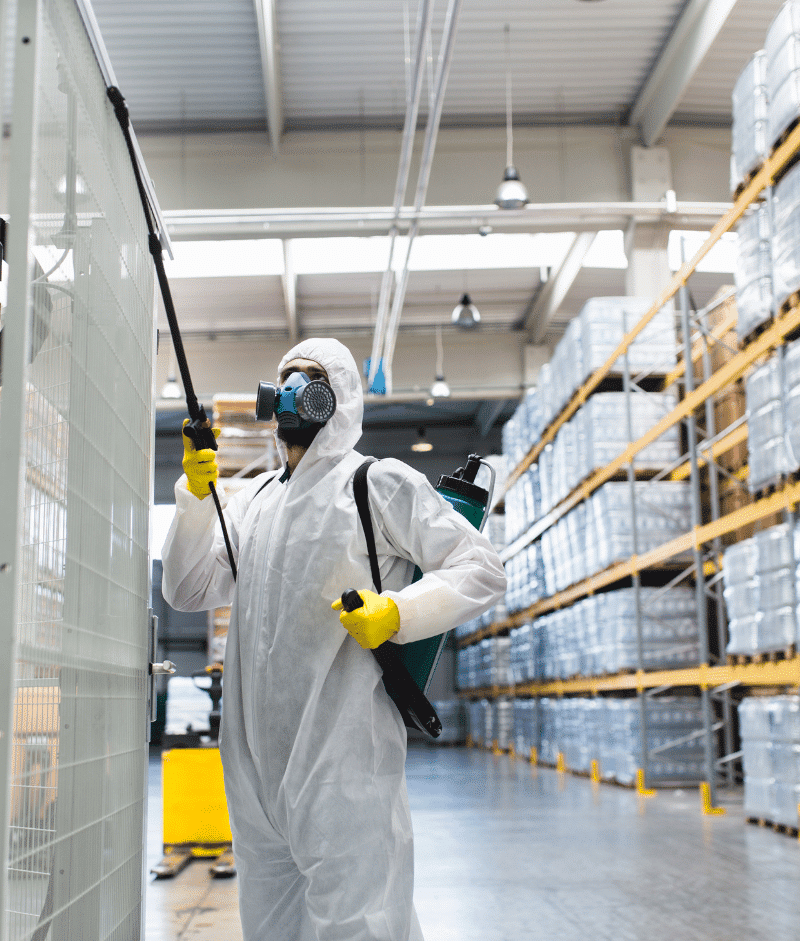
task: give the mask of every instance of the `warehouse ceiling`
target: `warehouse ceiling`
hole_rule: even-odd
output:
[[[195,134],[263,133],[265,155],[279,156],[286,135],[391,132],[398,150],[411,79],[419,0],[92,0],[93,9],[137,133],[179,153]],[[483,135],[491,128],[505,144],[507,76],[511,78],[514,129],[609,127],[633,129],[646,147],[658,142],[665,127],[726,128],[731,124],[731,89],[783,3],[777,0],[463,0],[458,18],[440,126]],[[279,339],[322,334],[368,338],[373,334],[383,271],[387,262],[393,192],[386,188],[382,211],[344,205],[336,189],[316,212],[253,199],[252,209],[168,205],[164,214],[178,256],[170,268],[177,309],[187,336],[236,339],[245,345],[260,337]],[[519,341],[553,345],[588,297],[625,294],[625,256],[621,236],[632,214],[619,207],[577,206],[549,217],[542,205],[504,214],[491,205],[492,193],[463,192],[435,221],[422,221],[399,327],[401,335],[453,332],[449,315],[462,292],[469,291],[483,317],[472,343],[481,344],[488,335],[519,335]],[[530,332],[530,315],[582,231],[600,232],[563,286],[563,295],[536,336]],[[419,113],[417,149],[436,97],[432,94],[448,1],[431,0],[433,9]],[[721,205],[680,206],[669,222],[672,229],[707,231],[725,208]],[[692,279],[692,292],[698,307],[733,278],[729,256]],[[200,274],[191,268],[192,239],[216,243]],[[221,245],[231,239],[241,240],[234,274]],[[266,254],[248,267],[247,252],[256,238]],[[219,387],[235,388],[234,374],[219,377]],[[404,204],[413,203],[413,178]],[[399,150],[386,157],[396,168]],[[304,254],[314,236],[321,241]]]
[[[406,109],[407,69],[413,43],[418,3],[410,0],[201,0],[92,0],[108,51],[138,130],[176,131],[265,127],[268,120],[266,87],[273,85],[283,130],[401,127]],[[691,43],[709,49],[691,73],[684,66],[665,90],[672,105],[670,119],[730,124],[732,86],[780,7],[783,0],[567,0],[466,0],[460,12],[442,126],[481,127],[505,123],[505,70],[510,61],[515,123],[626,123],[652,92],[647,86],[671,40],[690,33]],[[431,39],[431,60],[437,55],[447,4],[442,0],[434,6]],[[267,9],[265,40],[272,52],[271,67],[262,61],[257,8]],[[419,117],[427,116],[427,102],[423,96]],[[506,59],[505,23],[510,26]]]

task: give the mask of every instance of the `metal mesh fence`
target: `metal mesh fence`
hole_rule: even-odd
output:
[[[16,71],[15,82],[32,81],[35,94],[30,186],[32,202],[28,219],[11,217],[10,227],[27,226],[35,262],[29,270],[29,336],[20,363],[6,343],[3,353],[3,393],[16,382],[23,395],[23,430],[20,441],[4,441],[4,447],[18,448],[24,481],[16,557],[14,621],[0,635],[13,657],[11,783],[3,938],[42,941],[46,938],[131,939],[140,937],[147,722],[146,706],[149,581],[148,532],[152,453],[153,282],[146,227],[129,160],[84,24],[73,0],[40,0],[32,76]],[[11,278],[25,274],[17,258],[11,258]],[[11,306],[3,317],[23,316]]]

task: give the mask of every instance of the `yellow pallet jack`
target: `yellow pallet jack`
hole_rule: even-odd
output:
[[[162,754],[163,828],[163,859],[150,870],[159,879],[175,877],[194,859],[211,859],[210,873],[215,878],[235,876],[236,870],[232,849],[232,840],[223,780],[223,772],[218,743],[220,713],[219,709],[222,692],[222,664],[213,664],[193,676],[195,678],[207,675],[212,679],[209,687],[201,686],[212,698],[209,729],[165,736],[165,749]]]

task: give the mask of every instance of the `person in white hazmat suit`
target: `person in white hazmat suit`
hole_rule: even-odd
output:
[[[163,592],[168,603],[182,611],[232,604],[225,660],[221,750],[240,889],[240,910],[245,941],[421,941],[422,934],[413,905],[413,839],[405,780],[406,728],[381,679],[381,670],[369,650],[388,638],[400,644],[438,634],[479,615],[504,594],[506,583],[502,565],[492,545],[442,498],[423,476],[396,459],[383,460],[371,468],[368,485],[383,592],[374,595],[367,548],[353,494],[353,474],[365,458],[353,449],[362,434],[363,400],[359,372],[351,353],[335,339],[308,339],[291,349],[279,364],[279,384],[298,368],[329,382],[336,395],[336,411],[307,445],[278,440],[286,465],[283,475],[262,475],[226,502],[224,513],[238,567],[238,581],[233,578],[207,482],[217,477],[213,450],[194,452],[185,437],[187,475],[175,484],[177,511],[163,550]],[[360,591],[366,605],[351,614],[337,614],[341,593],[352,586]],[[410,585],[415,564],[426,574]]]

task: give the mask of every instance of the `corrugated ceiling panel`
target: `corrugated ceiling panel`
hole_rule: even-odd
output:
[[[720,116],[729,119],[731,114],[731,96],[734,84],[754,53],[762,48],[767,29],[783,4],[783,0],[738,0],[714,44],[695,74],[681,101],[677,114]]]
[[[489,3],[466,0],[462,11],[444,111],[445,122],[459,115],[504,116],[506,66],[504,24],[509,23],[515,114],[599,113],[620,114],[627,110],[673,25],[684,0],[609,0],[597,5],[547,0],[495,0]],[[324,122],[336,118],[402,118],[405,105],[404,26],[403,5],[391,0],[294,0],[278,4],[278,15],[281,38],[285,113],[290,124]],[[440,0],[435,7],[433,50],[436,58],[446,3]],[[417,3],[407,4],[413,33]]]
[[[258,123],[265,120],[264,96],[254,0],[120,0],[93,0],[93,6],[120,87],[127,100],[133,122],[139,129],[154,125],[189,125],[240,122]]]

